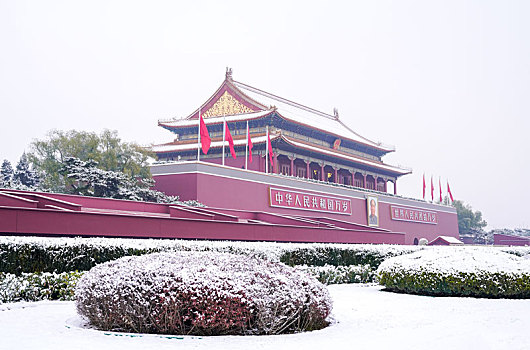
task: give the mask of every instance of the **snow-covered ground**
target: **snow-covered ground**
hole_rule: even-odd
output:
[[[169,337],[165,336],[110,333],[84,328],[72,302],[48,301],[33,303],[0,304],[0,349],[158,349],[297,349],[425,349],[530,349],[530,337],[527,330],[530,325],[530,300],[487,299],[431,297],[397,294],[382,291],[380,286],[351,284],[328,286],[334,302],[334,323],[328,328],[318,331],[299,334],[272,336],[230,336],[208,337],[183,336]]]

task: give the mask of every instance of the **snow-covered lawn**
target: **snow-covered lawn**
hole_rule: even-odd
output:
[[[333,285],[328,287],[334,302],[334,323],[326,329],[308,333],[273,336],[231,336],[209,337],[179,336],[171,338],[153,335],[122,335],[82,328],[82,323],[76,313],[73,302],[48,301],[33,303],[0,304],[0,349],[95,349],[99,350],[136,349],[290,349],[444,349],[530,349],[530,337],[527,332],[530,325],[530,300],[454,298],[418,296],[383,292],[380,286],[351,284],[347,285]]]

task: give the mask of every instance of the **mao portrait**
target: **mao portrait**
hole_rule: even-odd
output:
[[[377,197],[367,197],[367,213],[368,225],[371,226],[379,226],[378,202],[378,201]]]

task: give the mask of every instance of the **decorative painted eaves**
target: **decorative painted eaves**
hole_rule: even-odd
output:
[[[249,85],[232,80],[232,76],[227,71],[226,77],[221,85],[209,99],[191,114],[185,118],[159,121],[158,125],[168,129],[174,129],[187,126],[188,122],[198,119],[200,110],[207,124],[209,119],[216,120],[221,117],[225,117],[228,122],[235,120],[243,121],[246,116],[250,120],[256,117],[256,112],[276,111],[279,116],[286,121],[340,138],[349,140],[377,150],[383,154],[395,151],[393,147],[374,142],[356,133],[342,122],[338,117],[338,113],[331,115],[297,103],[253,87]]]

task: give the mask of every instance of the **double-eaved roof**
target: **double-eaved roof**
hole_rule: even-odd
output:
[[[217,91],[198,109],[188,116],[182,119],[160,120],[158,125],[171,130],[188,126],[195,126],[200,109],[206,124],[220,124],[225,116],[227,122],[250,120],[260,118],[275,110],[282,119],[314,129],[376,149],[384,153],[393,152],[394,148],[370,140],[356,133],[339,120],[338,116],[325,113],[280,97],[237,81],[232,80],[231,74],[227,74],[226,78]]]

